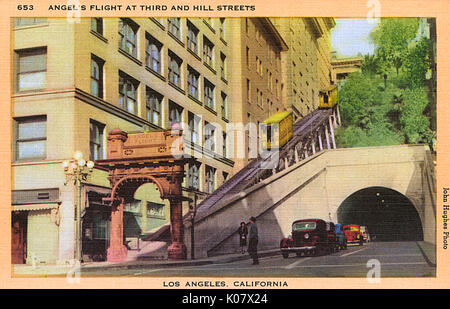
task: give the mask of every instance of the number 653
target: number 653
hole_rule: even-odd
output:
[[[34,8],[34,6],[32,5],[18,5],[17,8],[19,10],[33,10]]]

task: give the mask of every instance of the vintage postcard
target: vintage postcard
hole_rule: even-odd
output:
[[[56,288],[76,288],[221,289],[432,288],[449,288],[449,210],[448,153],[449,143],[446,101],[449,78],[449,4],[443,1],[389,1],[385,0],[333,1],[152,1],[2,1],[1,19],[3,88],[2,189],[2,288]],[[213,302],[190,295],[178,303]],[[261,302],[268,295],[256,294]]]

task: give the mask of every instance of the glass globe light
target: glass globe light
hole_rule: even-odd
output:
[[[76,151],[73,157],[75,160],[81,160],[83,156],[82,152],[80,151]]]
[[[88,161],[87,163],[87,167],[90,169],[92,169],[94,166],[94,162],[92,161]]]

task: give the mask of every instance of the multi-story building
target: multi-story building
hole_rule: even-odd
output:
[[[287,46],[279,33],[268,18],[243,18],[229,20],[232,31],[231,38],[233,42],[231,68],[234,77],[231,81],[233,107],[231,115],[233,124],[233,132],[235,171],[239,170],[247,163],[249,159],[256,158],[259,152],[258,130],[259,124],[276,112],[284,110],[285,106],[285,86],[283,82],[281,62],[281,53],[287,50]]]
[[[335,24],[333,18],[270,18],[275,26],[285,40],[288,47],[287,51],[281,54],[282,59],[283,83],[286,88],[286,103],[288,108],[292,109],[294,115],[294,119],[300,119],[302,118],[317,108],[319,103],[319,92],[324,89],[328,89],[332,83],[331,74],[331,47],[330,32]]]
[[[75,188],[72,184],[64,185],[65,177],[61,162],[72,157],[74,151],[81,151],[86,159],[97,160],[106,159],[107,133],[116,127],[128,132],[168,129],[180,125],[184,130],[186,152],[196,157],[198,162],[186,167],[185,191],[196,191],[200,194],[213,192],[232,172],[233,161],[225,157],[226,124],[230,121],[229,107],[231,103],[229,62],[230,48],[228,20],[223,19],[179,18],[158,19],[150,18],[87,18],[71,24],[67,19],[37,18],[15,19],[13,28],[14,90],[12,94],[14,128],[13,195],[13,221],[16,229],[13,249],[18,263],[35,259],[42,262],[64,261],[73,258],[74,246],[74,218]],[[82,196],[83,234],[83,252],[92,255],[103,255],[108,242],[108,223],[111,207],[103,204],[101,198],[108,195],[110,185],[105,172],[96,169],[83,186]],[[125,236],[138,236],[169,221],[169,208],[159,195],[154,184],[145,184],[135,193],[136,202],[126,206],[125,219]],[[96,252],[86,252],[94,248],[104,248]]]
[[[331,59],[332,71],[332,75],[334,80],[338,83],[344,80],[350,74],[361,69],[362,64],[363,60],[361,57],[334,57]]]

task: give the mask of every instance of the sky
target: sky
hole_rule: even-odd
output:
[[[346,18],[344,19],[336,19],[336,25],[333,29],[331,34],[332,50],[337,52],[337,56],[342,57],[349,57],[356,56],[359,52],[363,55],[368,54],[374,54],[374,45],[371,44],[369,35],[371,30],[378,25],[374,19],[356,19]]]

